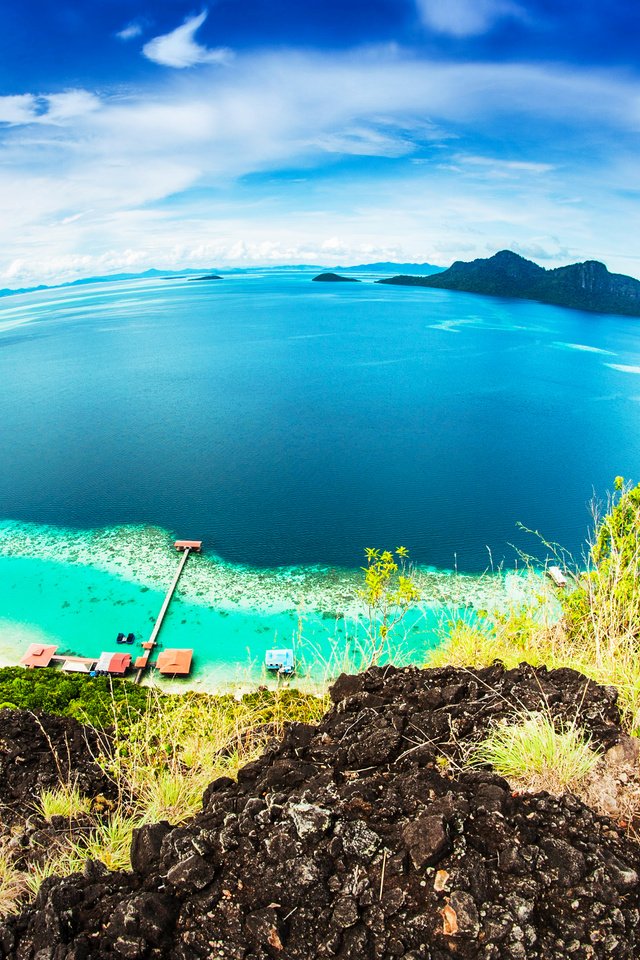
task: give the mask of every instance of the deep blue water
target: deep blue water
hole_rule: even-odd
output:
[[[533,549],[536,542],[519,534],[518,521],[578,551],[589,523],[587,504],[594,490],[604,494],[616,474],[640,480],[640,320],[592,315],[528,302],[366,283],[331,285],[310,283],[311,273],[280,273],[230,277],[221,282],[141,281],[98,285],[9,297],[0,301],[0,517],[87,528],[129,522],[158,523],[182,536],[204,538],[207,547],[231,561],[261,565],[315,563],[358,566],[364,546],[409,546],[413,559],[440,567],[477,571],[493,560],[513,559],[510,541]]]

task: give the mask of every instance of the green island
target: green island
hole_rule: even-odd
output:
[[[640,281],[626,275],[610,273],[602,262],[592,260],[553,269],[545,269],[509,250],[503,250],[488,258],[477,259],[471,262],[455,261],[449,269],[436,274],[422,277],[401,275],[376,281],[383,284],[426,287],[482,294],[491,296],[527,299],[590,312],[640,316]]]

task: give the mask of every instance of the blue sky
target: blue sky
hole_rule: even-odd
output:
[[[0,287],[59,281],[128,269],[295,263],[353,263],[383,259],[428,261],[445,265],[509,247],[548,266],[586,258],[601,258],[613,269],[640,277],[639,216],[640,182],[640,4],[625,0],[421,0],[226,0],[201,6],[167,0],[6,4],[0,48]]]

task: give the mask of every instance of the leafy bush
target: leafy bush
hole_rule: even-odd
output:
[[[0,667],[0,704],[4,707],[37,711],[72,717],[82,722],[101,728],[112,725],[114,704],[137,716],[143,715],[150,707],[148,690],[123,680],[99,677],[75,676],[52,670],[28,670],[22,667]]]
[[[614,483],[616,492],[610,501],[607,514],[597,522],[594,540],[591,546],[588,567],[580,579],[578,588],[569,594],[564,605],[567,630],[573,634],[591,637],[597,656],[611,656],[614,648],[619,642],[636,641],[640,638],[640,591],[637,586],[640,573],[640,485],[630,488],[620,476]]]

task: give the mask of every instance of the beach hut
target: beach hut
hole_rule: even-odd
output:
[[[41,667],[48,667],[50,664],[58,647],[54,645],[35,644],[31,644],[28,649],[19,662],[26,667],[30,668]]]
[[[118,653],[111,655],[111,661],[108,669],[110,674],[124,675],[131,664],[132,658],[130,654]]]
[[[95,671],[99,673],[102,672],[108,672],[111,660],[113,654],[108,652],[102,652],[100,656],[95,665]]]
[[[123,675],[130,666],[132,658],[130,654],[102,652],[94,668],[96,672],[102,672],[117,675]]]
[[[166,675],[185,676],[190,673],[193,651],[192,649],[168,649],[158,654],[156,666],[159,672]]]
[[[295,666],[294,650],[288,648],[286,649],[275,649],[267,650],[265,657],[265,665],[268,671],[286,675],[294,674]]]

